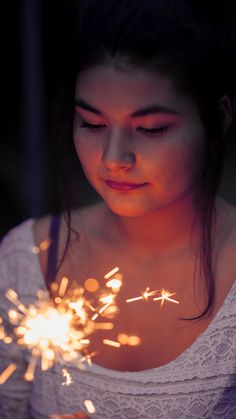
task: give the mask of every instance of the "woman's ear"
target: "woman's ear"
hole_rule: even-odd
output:
[[[227,95],[223,95],[219,100],[217,103],[217,111],[220,117],[222,129],[224,137],[225,138],[230,127],[232,120],[232,107],[231,102],[228,96]]]

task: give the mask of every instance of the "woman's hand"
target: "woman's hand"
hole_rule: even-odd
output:
[[[80,412],[76,412],[71,414],[60,415],[56,414],[50,415],[49,419],[89,419],[89,417],[86,413]]]

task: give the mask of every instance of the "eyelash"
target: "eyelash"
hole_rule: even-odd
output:
[[[168,131],[169,127],[170,126],[163,126],[165,127],[155,128],[148,128],[138,127],[137,130],[143,132],[144,134],[151,135],[164,134]],[[86,128],[94,131],[98,131],[106,127],[106,125],[100,124],[91,124],[87,122],[83,121],[82,120],[82,124],[79,126],[82,128]]]
[[[87,128],[93,130],[98,130],[106,127],[106,125],[98,124],[91,124],[84,121],[81,122],[83,123],[79,126],[82,128]]]
[[[167,126],[163,126],[165,127],[155,128],[145,128],[139,127],[138,130],[145,133],[146,134],[150,135],[165,134],[168,130],[169,127]]]

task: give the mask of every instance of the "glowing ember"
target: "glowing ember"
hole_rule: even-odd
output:
[[[48,239],[47,239],[43,241],[38,245],[40,246],[33,246],[31,250],[33,254],[38,255],[40,252],[45,251],[48,249],[51,244],[51,241]]]
[[[84,287],[88,292],[92,292],[92,293],[97,291],[99,287],[99,283],[96,279],[92,278],[87,278],[84,283]]]
[[[123,333],[122,333],[117,336],[117,338],[118,342],[122,345],[137,346],[139,346],[141,344],[141,340],[140,337],[136,336],[129,336]]]
[[[117,337],[118,342],[122,345],[127,345],[129,340],[129,336],[124,333],[120,333]]]
[[[137,346],[141,344],[141,340],[140,337],[136,336],[129,336],[128,343],[128,345],[133,346]]]

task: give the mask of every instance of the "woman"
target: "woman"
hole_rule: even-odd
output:
[[[44,418],[55,413],[79,417],[85,399],[92,399],[96,409],[95,418],[182,418],[217,417],[232,418],[236,416],[235,379],[236,288],[235,279],[236,210],[218,196],[226,140],[232,121],[232,102],[235,87],[231,30],[218,29],[223,15],[232,17],[230,3],[214,6],[214,19],[205,2],[160,0],[114,1],[93,0],[79,3],[76,41],[67,74],[63,108],[59,116],[59,134],[61,138],[67,181],[64,185],[66,209],[59,219],[48,216],[40,220],[30,220],[9,233],[2,245],[1,289],[15,288],[24,302],[33,302],[38,288],[49,288],[51,279],[59,281],[64,274],[79,285],[88,277],[100,278],[115,266],[119,266],[125,278],[118,299],[119,312],[110,335],[114,341],[120,333],[139,336],[141,344],[135,347],[124,345],[118,350],[102,345],[99,332],[91,336],[91,351],[97,353],[92,366],[82,371],[69,367],[74,382],[68,387],[61,386],[60,365],[46,372],[36,371],[36,378],[31,385],[21,379],[25,364],[18,347],[2,348],[3,366],[16,358],[20,367],[1,388],[4,417],[25,417]],[[72,209],[72,194],[79,196],[73,165],[68,163],[68,155],[76,152],[87,179],[103,200],[80,210]],[[150,300],[127,304],[127,299],[138,295],[148,287],[152,290],[163,288],[175,293],[179,304],[164,304],[161,310],[157,302]],[[54,240],[50,248],[36,257],[27,250],[48,238],[50,229]],[[52,255],[55,250],[56,236],[59,240],[56,248],[57,264]],[[2,297],[1,308],[6,311],[7,302]]]

